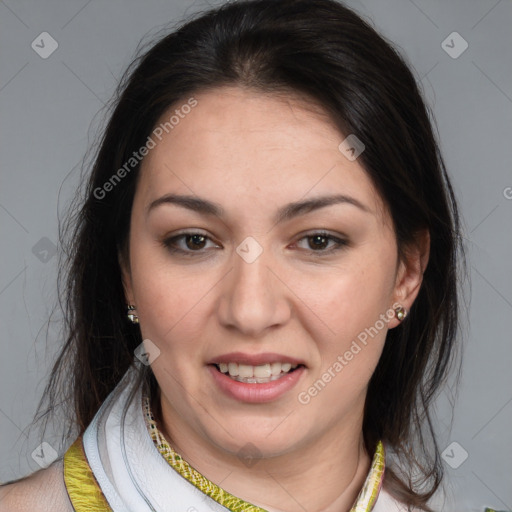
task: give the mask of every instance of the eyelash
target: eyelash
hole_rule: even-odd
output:
[[[326,238],[329,242],[333,241],[336,245],[334,248],[318,250],[306,249],[306,251],[315,256],[325,256],[330,255],[344,248],[348,245],[348,242],[323,231],[316,232],[313,232],[306,235],[299,239],[299,241],[310,238],[319,237]],[[193,257],[205,254],[203,249],[195,251],[189,250],[185,250],[178,248],[174,245],[177,240],[196,235],[204,237],[208,240],[211,240],[208,236],[200,232],[185,232],[169,238],[163,241],[163,244],[170,253],[179,254],[189,257]]]

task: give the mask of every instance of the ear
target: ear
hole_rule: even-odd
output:
[[[404,249],[402,258],[398,265],[393,296],[393,301],[392,310],[399,304],[409,312],[419,292],[423,279],[423,275],[428,264],[430,251],[430,234],[428,229],[423,229],[417,233],[413,242],[407,245]],[[389,323],[389,328],[393,328],[401,323],[394,316]]]
[[[119,249],[118,254],[118,260],[120,268],[125,297],[126,304],[133,304],[134,302],[131,275],[130,265],[121,251]]]

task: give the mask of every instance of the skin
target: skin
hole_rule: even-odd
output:
[[[235,87],[226,87],[194,95],[199,104],[166,135],[144,159],[132,209],[128,264],[120,257],[127,302],[136,305],[143,339],[149,339],[161,351],[151,366],[160,387],[160,428],[176,450],[197,470],[229,492],[269,511],[293,511],[299,506],[310,512],[349,511],[366,477],[373,454],[366,453],[362,439],[363,410],[368,382],[380,358],[387,331],[400,323],[393,317],[307,405],[300,403],[297,394],[308,389],[348,349],[359,333],[370,327],[397,302],[409,309],[417,295],[428,259],[428,234],[418,237],[418,244],[409,248],[407,261],[398,262],[396,239],[388,211],[359,161],[349,161],[337,148],[344,137],[319,108],[296,97],[271,95]],[[236,351],[252,354],[275,352],[302,359],[307,367],[296,387],[274,401],[260,404],[240,402],[223,394],[212,379],[206,363],[217,356]],[[347,203],[326,206],[275,225],[275,211],[290,202],[341,193],[361,201],[367,211]],[[164,204],[146,213],[149,203],[169,193],[197,196],[219,204],[226,212],[222,218],[195,212],[174,204]],[[185,231],[198,231],[208,238],[200,245],[184,237],[173,243],[193,256],[171,253],[164,241]],[[263,251],[256,260],[248,264],[235,250],[248,235],[256,239]],[[336,251],[333,240],[319,249],[309,237],[320,230],[347,242]],[[260,458],[249,468],[238,454],[249,442],[257,448]]]

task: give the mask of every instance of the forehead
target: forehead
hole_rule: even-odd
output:
[[[226,87],[193,95],[196,105],[192,108],[181,108],[189,102],[187,98],[170,108],[160,119],[157,128],[161,127],[160,140],[152,136],[156,143],[143,161],[137,194],[146,205],[160,195],[171,192],[196,194],[222,204],[243,206],[249,199],[266,208],[289,201],[337,192],[354,196],[379,215],[383,216],[382,202],[366,172],[358,162],[347,159],[337,147],[345,138],[319,106],[300,97],[271,95],[234,87]]]

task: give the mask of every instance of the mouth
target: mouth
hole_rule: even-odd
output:
[[[233,380],[239,382],[249,384],[262,384],[278,380],[294,372],[300,368],[306,366],[303,364],[293,364],[286,362],[276,362],[260,364],[256,366],[234,362],[224,363],[216,363],[212,364],[218,372],[223,374]]]

